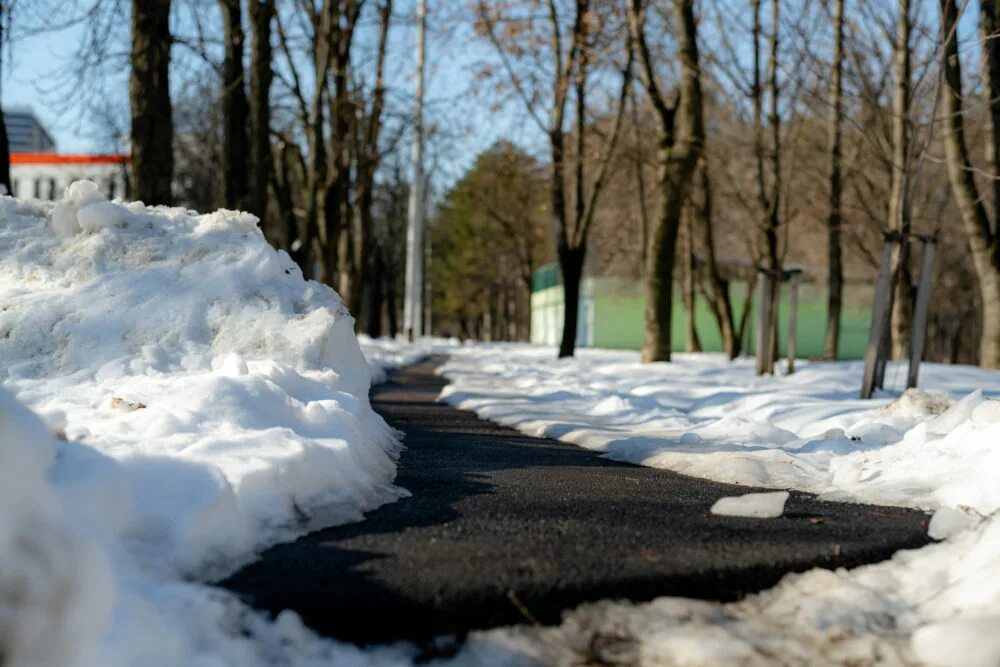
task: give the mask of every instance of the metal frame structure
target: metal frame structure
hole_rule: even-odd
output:
[[[872,313],[872,322],[869,332],[869,340],[865,355],[865,365],[860,396],[864,399],[871,398],[875,390],[884,388],[885,368],[890,355],[890,328],[894,297],[895,277],[893,273],[893,257],[897,247],[904,239],[903,235],[895,230],[884,233],[884,242],[876,284],[876,290]],[[919,375],[919,366],[922,359],[926,341],[926,332],[936,239],[936,235],[922,235],[910,234],[910,238],[915,238],[923,243],[923,254],[911,328],[910,351],[908,365],[907,388],[917,387]]]

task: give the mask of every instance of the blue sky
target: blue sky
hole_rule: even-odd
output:
[[[427,120],[449,136],[436,150],[433,143],[430,147],[439,185],[453,181],[479,152],[502,136],[529,146],[538,142],[539,134],[516,104],[507,104],[498,109],[490,109],[496,98],[487,94],[471,95],[472,64],[490,56],[489,46],[471,37],[468,17],[447,10],[450,0],[430,0],[427,98]],[[78,27],[59,32],[18,38],[4,50],[2,97],[4,106],[30,106],[53,135],[61,152],[81,152],[107,149],[98,124],[84,113],[79,104],[59,104],[60,98],[80,99],[73,78],[57,76],[73,59],[74,52],[83,37],[83,30]],[[412,17],[412,0],[397,3],[387,68],[390,90],[397,100],[405,100],[413,88],[415,30]],[[122,109],[127,108],[127,71],[116,71],[105,96]],[[174,48],[175,69],[182,69],[185,55]],[[122,39],[121,48],[127,48],[127,33],[115,36]]]

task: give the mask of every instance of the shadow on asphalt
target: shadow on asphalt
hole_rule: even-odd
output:
[[[439,359],[432,359],[395,374],[372,392],[373,405],[391,424],[407,433],[396,482],[413,495],[372,512],[361,522],[324,530],[266,551],[259,560],[221,583],[259,608],[276,613],[289,607],[318,632],[360,644],[408,640],[424,641],[443,634],[463,635],[470,630],[527,622],[558,623],[563,611],[588,601],[614,597],[642,601],[665,595],[728,601],[774,585],[785,573],[819,567],[847,567],[885,559],[899,549],[926,545],[926,515],[909,510],[817,501],[807,494],[793,493],[783,519],[759,520],[712,516],[707,509],[720,497],[752,490],[607,460],[587,450],[553,440],[529,437],[434,401],[445,382],[433,372]]]

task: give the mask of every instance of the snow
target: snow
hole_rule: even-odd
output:
[[[1000,372],[926,364],[921,389],[859,401],[860,363],[802,363],[795,375],[757,378],[749,360],[730,362],[717,355],[678,355],[673,364],[641,365],[634,353],[585,350],[575,359],[557,360],[553,349],[513,345],[459,345],[455,341],[355,339],[352,319],[330,288],[305,280],[288,256],[267,246],[252,215],[226,211],[206,214],[104,199],[93,184],[78,181],[55,203],[0,198],[0,537],[0,657],[10,666],[410,665],[418,651],[404,644],[365,650],[316,637],[291,611],[270,619],[208,583],[252,559],[262,548],[322,526],[361,519],[364,512],[405,495],[393,482],[400,439],[369,406],[367,388],[394,367],[447,351],[445,401],[529,433],[561,438],[614,458],[775,491],[721,499],[716,507],[753,516],[779,516],[789,488],[817,492],[822,498],[911,506],[933,511],[928,533],[939,542],[863,568],[790,575],[772,589],[728,605],[666,597],[645,605],[606,601],[572,610],[559,627],[518,627],[475,633],[450,663],[458,665],[617,663],[688,665],[853,664],[1000,665],[1000,520],[1000,399]],[[898,384],[902,370],[890,364],[888,384]]]
[[[959,667],[1000,664],[1000,644],[994,629],[1000,625],[1000,465],[1000,372],[969,367],[923,364],[920,390],[883,394],[870,402],[857,399],[862,368],[860,362],[800,363],[795,375],[757,378],[750,360],[728,361],[717,355],[676,355],[674,363],[642,365],[634,353],[584,350],[574,359],[556,360],[555,350],[505,344],[457,349],[442,371],[451,381],[441,399],[531,434],[560,438],[619,459],[730,483],[815,492],[825,499],[871,502],[934,510],[928,533],[942,542],[897,554],[889,561],[850,570],[817,570],[787,576],[774,588],[729,605],[669,597],[645,605],[606,601],[577,608],[554,628],[517,627],[474,634],[458,657],[458,664],[568,664],[585,661],[650,665],[786,664],[933,665]],[[757,509],[752,495],[720,500],[741,510]],[[890,363],[886,384],[896,385],[905,369]]]
[[[716,501],[709,510],[714,515],[754,518],[777,518],[783,515],[785,504],[790,496],[786,490],[777,492],[752,493],[734,497],[723,497]]]
[[[168,665],[359,664],[396,660],[317,639],[289,613],[271,623],[229,595],[202,583],[227,574],[267,546],[323,526],[361,519],[363,513],[407,493],[393,484],[400,440],[369,405],[370,370],[353,333],[353,321],[331,288],[305,280],[289,257],[266,244],[252,215],[227,211],[201,215],[187,210],[105,200],[93,183],[76,181],[56,203],[0,198],[0,505],[0,656],[10,665]]]
[[[422,337],[410,342],[404,338],[373,338],[365,334],[358,334],[358,342],[368,362],[371,372],[372,384],[377,384],[385,381],[389,370],[414,364],[434,354],[447,353],[457,348],[460,344],[457,339],[434,337]]]
[[[924,364],[921,369],[922,389],[865,401],[858,398],[862,368],[861,362],[801,362],[793,376],[756,377],[751,359],[729,360],[714,354],[678,355],[670,364],[641,364],[636,353],[583,349],[576,358],[557,360],[554,349],[512,345],[484,345],[456,348],[441,372],[452,381],[442,394],[443,401],[530,434],[557,438],[602,452],[608,457],[723,482],[776,489],[797,489],[816,493],[827,499],[909,506],[927,509],[969,507],[985,515],[1000,509],[1000,447],[1000,373],[973,367]],[[889,365],[886,384],[904,379],[898,365]]]

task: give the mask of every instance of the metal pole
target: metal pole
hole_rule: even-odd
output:
[[[923,237],[924,249],[911,333],[910,357],[908,369],[907,388],[913,388],[917,386],[920,366],[925,346],[926,332],[933,268],[936,238],[932,237]]]
[[[884,352],[885,342],[884,338],[888,332],[889,318],[891,314],[892,260],[893,246],[897,239],[890,233],[885,235],[878,276],[876,281],[874,302],[868,343],[865,354],[865,363],[861,398],[865,399],[870,398],[878,381],[880,357]]]
[[[789,313],[788,337],[786,345],[786,353],[788,361],[787,374],[791,374],[795,372],[795,363],[797,352],[797,317],[798,303],[799,271],[792,271],[790,277],[790,290]]]
[[[423,258],[424,186],[423,161],[423,149],[424,131],[422,118],[423,114],[426,6],[424,0],[418,0],[417,13],[416,89],[415,94],[413,130],[414,138],[412,150],[413,176],[409,196],[404,303],[404,327],[408,337],[411,341],[422,334],[423,316],[423,273],[422,268]]]

